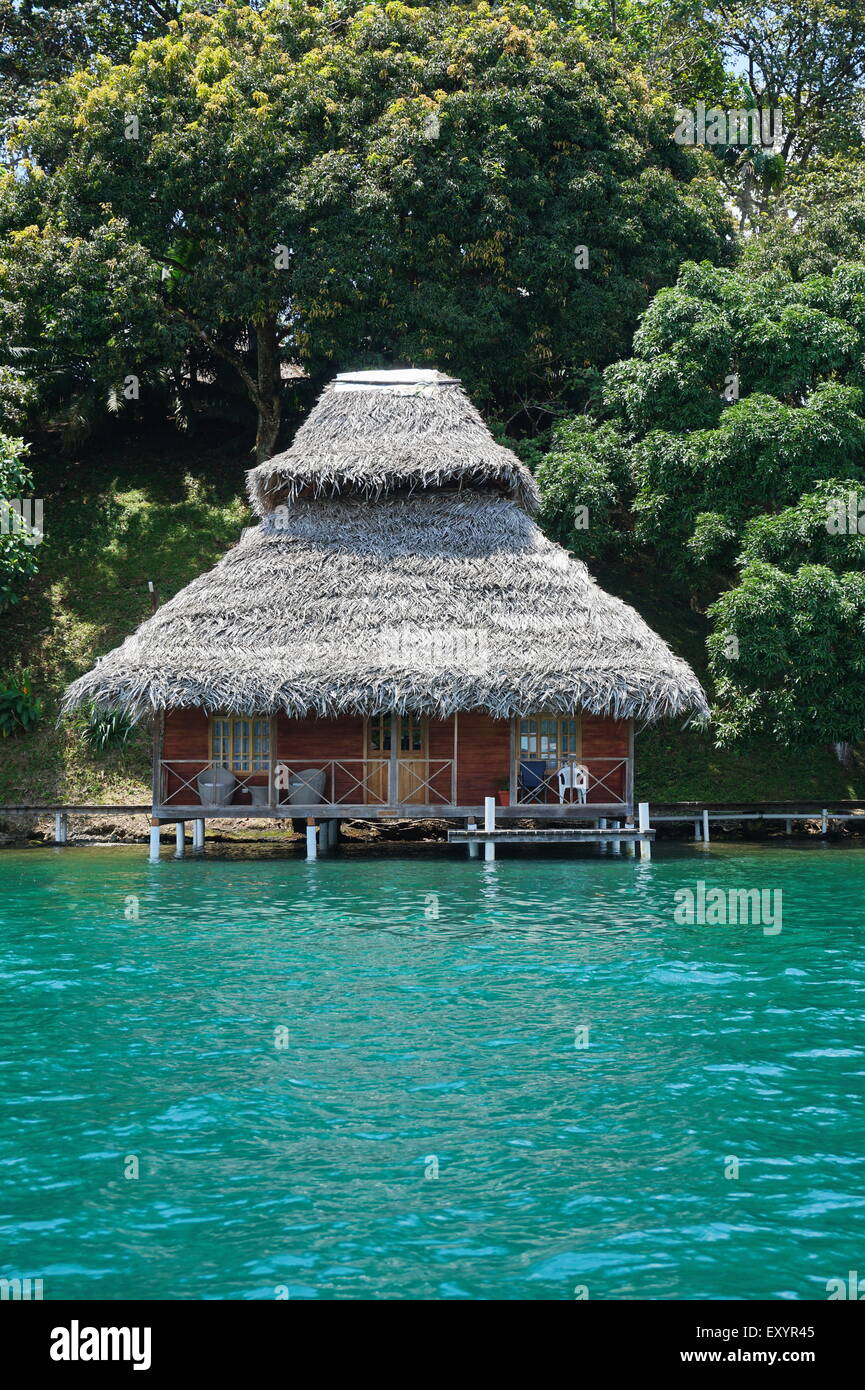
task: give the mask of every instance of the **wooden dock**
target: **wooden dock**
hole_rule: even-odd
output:
[[[471,819],[466,828],[448,831],[448,843],[463,843],[467,845],[470,858],[478,857],[480,846],[484,847],[484,857],[487,861],[495,859],[496,844],[564,844],[597,845],[603,849],[610,848],[613,853],[619,853],[624,842],[629,853],[633,854],[638,846],[641,858],[651,859],[651,845],[656,833],[649,825],[649,803],[640,803],[638,807],[638,825],[634,826],[632,817],[623,825],[619,818],[608,824],[607,818],[598,817],[592,826],[545,827],[539,828],[505,828],[496,824],[497,807],[495,798],[487,797],[484,804],[484,824],[482,829]]]
[[[653,829],[642,831],[632,825],[618,828],[597,829],[592,827],[545,828],[539,829],[519,828],[515,829],[499,828],[489,831],[481,829],[457,829],[448,831],[448,842],[453,843],[494,843],[511,844],[518,843],[543,844],[578,843],[603,844],[613,841],[629,841],[654,840],[656,833]]]
[[[786,834],[792,835],[794,823],[814,823],[822,837],[828,836],[832,823],[847,824],[865,831],[865,801],[846,801],[821,805],[819,801],[748,803],[686,803],[638,805],[638,825],[634,825],[633,816],[610,818],[607,806],[538,806],[530,816],[525,808],[502,808],[489,796],[482,808],[445,808],[449,814],[460,810],[466,817],[466,828],[448,830],[448,843],[467,845],[470,857],[477,857],[482,845],[485,859],[494,859],[496,844],[593,844],[618,854],[623,844],[630,855],[639,847],[641,857],[650,858],[657,825],[691,824],[695,842],[708,843],[712,823],[784,823]],[[208,807],[158,808],[164,814],[157,816],[150,804],[75,804],[56,803],[0,805],[0,816],[54,816],[56,844],[67,845],[69,816],[147,816],[150,824],[150,861],[158,862],[161,825],[175,823],[178,858],[184,855],[185,821],[191,821],[193,850],[203,850],[206,819],[249,816],[250,807]],[[332,807],[279,807],[280,813],[307,820],[307,849],[309,859],[333,846],[338,839],[340,819],[356,815],[368,818],[370,809],[379,810],[379,818],[399,818],[401,808],[345,807],[335,819]],[[560,819],[563,812],[573,816],[575,810],[595,822],[591,825],[549,825],[540,828],[508,827],[515,814],[526,819]],[[433,817],[441,807],[412,808]]]

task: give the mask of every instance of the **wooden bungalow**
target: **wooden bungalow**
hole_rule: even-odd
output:
[[[705,696],[691,669],[625,604],[601,591],[582,564],[544,536],[532,519],[538,500],[533,478],[512,452],[496,443],[457,381],[431,370],[343,373],[327,388],[288,450],[249,472],[250,504],[260,519],[212,570],[192,582],[68,690],[67,708],[89,701],[157,718],[153,776],[153,813],[155,821],[256,816],[271,818],[473,817],[496,794],[499,817],[585,820],[633,814],[633,723],[706,715]]]

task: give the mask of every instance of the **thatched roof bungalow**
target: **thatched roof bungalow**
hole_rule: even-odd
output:
[[[585,817],[632,810],[634,721],[704,716],[706,699],[693,673],[629,606],[600,590],[583,565],[545,537],[532,519],[538,500],[533,478],[512,452],[496,443],[458,382],[433,370],[345,373],[327,388],[289,449],[248,473],[249,497],[260,520],[212,570],[195,580],[68,689],[67,708],[87,701],[160,717],[161,733],[154,775],[154,816],[167,819],[218,809],[219,815],[469,815],[496,791],[512,815]]]

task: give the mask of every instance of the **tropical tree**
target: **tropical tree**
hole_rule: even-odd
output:
[[[761,731],[786,744],[832,742],[844,760],[851,744],[865,737],[865,494],[861,476],[828,480],[776,515],[755,518],[746,528],[738,580],[710,609],[715,629],[709,640],[710,665],[716,684],[718,733],[724,742]]]
[[[336,365],[395,361],[439,364],[461,374],[475,393],[512,413],[574,397],[590,364],[609,362],[626,352],[637,316],[657,287],[672,280],[686,248],[715,259],[723,254],[727,215],[694,156],[671,142],[669,112],[661,119],[639,81],[594,50],[573,28],[523,6],[347,7],[290,0],[258,11],[229,0],[210,13],[182,13],[164,36],[139,44],[124,65],[100,60],[43,92],[37,117],[19,128],[15,145],[24,167],[5,190],[0,258],[18,296],[26,297],[28,266],[74,248],[83,263],[102,238],[115,248],[103,289],[82,296],[80,336],[72,288],[57,341],[46,341],[40,308],[18,309],[21,348],[48,351],[44,370],[81,388],[76,363],[90,362],[89,390],[120,401],[128,375],[147,383],[156,360],[182,385],[195,353],[236,372],[258,416],[256,454],[265,458],[277,444],[285,365],[295,363],[318,379]],[[104,352],[91,327],[105,315]]]
[[[862,532],[865,523],[865,264],[838,262],[829,273],[795,278],[784,264],[757,275],[752,269],[685,265],[675,286],[659,291],[634,338],[634,356],[606,369],[596,412],[559,426],[553,448],[538,473],[549,531],[584,553],[633,546],[691,586],[693,605],[707,609],[714,631],[709,643],[710,665],[716,681],[717,728],[723,740],[762,730],[784,741],[848,743],[864,734],[860,657],[865,550],[855,505],[834,523],[838,498],[862,495]],[[572,520],[587,506],[591,525],[583,536]],[[592,538],[593,506],[599,532]]]

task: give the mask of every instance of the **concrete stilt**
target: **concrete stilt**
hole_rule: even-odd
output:
[[[709,843],[710,839],[709,816],[708,810],[704,809],[702,815],[702,835],[704,843]]]
[[[785,822],[785,832],[787,836],[791,836],[793,832],[793,820],[788,818]]]
[[[486,797],[484,803],[484,827],[486,831],[495,831],[495,812],[496,802],[494,797]],[[491,861],[495,859],[495,844],[489,840],[484,846],[484,856],[486,861]]]
[[[335,847],[338,843],[339,839],[340,821],[335,818],[328,821],[329,833],[329,843],[330,847]]]
[[[828,813],[826,809],[823,809],[821,813],[821,835],[825,836],[828,832]]]
[[[192,846],[194,852],[199,853],[203,851],[205,840],[205,819],[198,818],[192,821]]]
[[[62,845],[67,844],[68,832],[68,818],[65,812],[59,811],[55,813],[55,843]]]
[[[600,818],[597,823],[598,829],[604,831],[607,827],[607,818]],[[601,843],[599,847],[601,853],[605,853],[607,850],[607,843]]]
[[[307,861],[314,861],[317,857],[317,847],[316,824],[314,818],[307,818],[306,831],[307,857]]]
[[[478,846],[477,842],[469,842],[468,847],[468,854],[470,858],[478,858]],[[477,823],[472,819],[467,822],[467,828],[470,833],[477,833]]]
[[[150,828],[149,851],[149,863],[158,863],[160,852],[160,828],[158,822],[152,822]]]
[[[611,840],[611,850],[613,854],[621,854],[621,841],[617,839]],[[612,828],[616,830],[620,829],[621,823],[618,819],[612,822]]]
[[[326,854],[330,846],[330,840],[329,823],[326,819],[319,823],[318,830],[318,847],[321,854]]]
[[[185,849],[185,822],[181,821],[176,821],[176,844],[175,859],[181,859],[184,857]]]
[[[695,842],[700,842],[702,834],[702,824],[701,820],[697,819],[694,822],[694,838]]]

